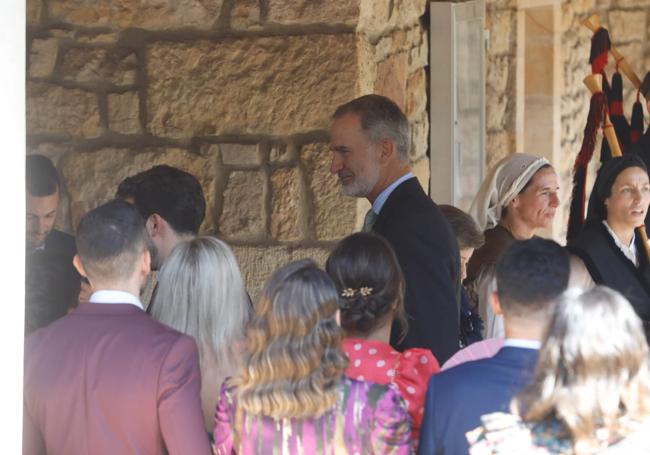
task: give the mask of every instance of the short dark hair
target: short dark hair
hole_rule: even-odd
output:
[[[134,201],[142,217],[146,220],[153,214],[159,214],[178,234],[197,234],[205,215],[205,203],[204,194],[200,184],[196,178],[190,174],[177,168],[166,165],[158,165],[144,172],[136,187]]]
[[[496,266],[496,273],[497,293],[504,313],[522,316],[550,308],[555,301],[567,288],[569,277],[569,256],[565,249],[554,241],[537,237],[526,240],[514,242],[502,255]]]
[[[133,271],[138,257],[146,249],[146,237],[143,219],[134,206],[123,200],[112,200],[85,214],[80,220],[76,235],[77,251],[86,272],[89,276],[104,279],[117,279],[129,277]]]
[[[372,142],[377,142],[387,137],[395,142],[398,156],[402,162],[407,161],[410,144],[410,129],[408,121],[405,115],[396,103],[384,96],[373,94],[359,97],[338,107],[333,115],[333,119],[338,119],[349,114],[359,115],[362,130]]]
[[[456,238],[459,249],[471,248],[476,249],[480,248],[485,242],[484,236],[474,219],[471,216],[455,206],[447,205],[438,205],[441,211],[449,223]]]
[[[50,159],[42,155],[35,154],[31,154],[26,156],[26,189],[30,195],[38,197],[48,196],[54,194],[59,187],[60,183],[58,172]]]
[[[365,336],[385,323],[388,318],[398,320],[403,335],[406,333],[407,325],[404,309],[405,280],[395,254],[389,243],[381,237],[371,233],[355,233],[340,241],[326,261],[326,270],[336,285],[339,296],[339,304],[341,311],[341,325],[348,334]]]
[[[135,199],[136,190],[139,182],[142,180],[144,173],[143,172],[124,178],[119,184],[115,196],[116,199],[120,199],[124,200],[131,199]]]

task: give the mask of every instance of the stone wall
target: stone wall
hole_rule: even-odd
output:
[[[581,145],[589,104],[590,94],[581,81],[591,71],[588,61],[592,33],[580,23],[595,12],[599,14],[602,24],[608,28],[614,45],[621,51],[641,79],[650,68],[650,46],[648,25],[650,20],[650,0],[558,0],[555,4],[559,6],[561,20],[556,31],[560,36],[559,58],[561,74],[561,88],[556,101],[560,110],[560,150],[553,163],[559,175],[562,205],[559,215],[560,219],[556,226],[562,227],[554,232],[556,240],[564,239],[570,197],[573,163]],[[491,31],[487,55],[487,138],[486,153],[488,166],[516,150],[516,122],[517,78],[525,76],[516,74],[517,45],[517,20],[518,2],[514,0],[487,0],[487,28]],[[624,77],[624,109],[628,120],[637,91]],[[614,70],[611,57],[607,72],[611,76]],[[592,162],[598,163],[598,152]],[[593,168],[589,182],[593,183]]]
[[[119,182],[125,177],[163,162],[192,172],[202,184],[209,205],[201,232],[214,234],[233,245],[253,296],[271,271],[290,260],[310,256],[322,263],[334,242],[358,228],[367,203],[342,196],[329,169],[330,156],[326,146],[329,118],[336,106],[359,95],[373,92],[388,95],[404,108],[412,124],[412,163],[426,188],[428,184],[428,131],[426,75],[428,52],[426,32],[419,21],[426,8],[426,0],[401,0],[397,2],[360,0],[29,0],[27,4],[27,107],[28,151],[50,156],[62,174],[67,195],[57,224],[71,232],[82,214],[112,197]]]

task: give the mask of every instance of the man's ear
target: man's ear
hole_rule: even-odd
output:
[[[88,278],[82,263],[78,254],[75,254],[73,258],[73,265],[80,275],[86,278]]]
[[[396,145],[394,141],[388,138],[383,138],[379,143],[380,150],[380,154],[379,158],[382,163],[386,162],[396,155]]]
[[[494,313],[497,315],[502,315],[503,313],[500,302],[497,292],[493,292],[490,297],[490,303]]]
[[[156,213],[150,215],[145,224],[146,230],[150,237],[161,236],[164,229],[164,226],[162,222],[162,218]]]

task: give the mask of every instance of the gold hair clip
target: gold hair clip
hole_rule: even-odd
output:
[[[374,288],[370,287],[362,287],[359,289],[359,293],[364,297],[370,296]]]
[[[342,297],[346,298],[350,298],[354,297],[357,293],[363,297],[366,297],[371,295],[373,290],[373,288],[364,286],[365,287],[360,287],[358,290],[353,288],[346,288],[342,290],[341,295]]]
[[[341,292],[341,296],[346,298],[350,298],[354,296],[355,294],[355,290],[352,288],[346,288]]]

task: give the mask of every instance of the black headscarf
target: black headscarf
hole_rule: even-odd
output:
[[[602,165],[598,172],[597,176],[589,201],[589,207],[586,221],[589,223],[596,222],[600,222],[607,218],[607,211],[604,203],[607,198],[611,196],[611,190],[614,183],[619,174],[628,168],[634,167],[638,167],[647,172],[646,166],[643,160],[636,154],[629,154],[619,157],[615,157],[610,159]]]

